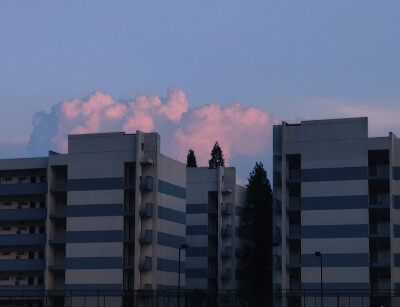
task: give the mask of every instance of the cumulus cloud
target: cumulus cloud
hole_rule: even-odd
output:
[[[254,157],[267,156],[270,150],[272,125],[277,122],[272,116],[263,110],[251,107],[245,107],[237,103],[226,106],[221,106],[215,103],[189,109],[189,103],[184,92],[179,89],[169,88],[165,97],[139,95],[132,99],[116,101],[108,94],[96,92],[86,97],[63,101],[53,106],[50,113],[40,112],[36,113],[33,118],[33,124],[34,128],[26,149],[32,154],[45,154],[49,149],[61,152],[67,152],[67,134],[77,134],[116,131],[124,131],[128,133],[135,133],[137,129],[146,132],[157,131],[161,134],[162,149],[164,153],[185,162],[187,151],[192,148],[195,152],[199,165],[208,165],[208,161],[213,144],[218,141],[222,148],[227,161],[240,157]]]

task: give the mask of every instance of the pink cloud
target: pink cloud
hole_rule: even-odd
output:
[[[229,159],[239,156],[252,157],[263,154],[267,154],[271,136],[272,126],[274,119],[270,114],[258,108],[246,107],[236,103],[223,107],[216,103],[189,109],[189,103],[184,92],[178,89],[170,88],[165,98],[156,96],[139,95],[130,100],[116,101],[108,94],[96,92],[86,97],[63,101],[53,106],[50,113],[40,112],[36,114],[33,119],[34,130],[29,141],[28,148],[31,152],[51,149],[61,152],[67,152],[67,134],[77,134],[116,131],[124,131],[128,133],[135,133],[137,129],[146,132],[158,131],[161,135],[162,149],[166,154],[185,162],[187,151],[192,148],[195,152],[199,165],[207,166],[212,147],[217,139],[221,146],[228,165]]]
[[[265,151],[270,140],[272,130],[273,118],[266,112],[256,108],[247,108],[239,104],[233,104],[226,107],[213,103],[213,104],[202,106],[191,111],[182,119],[181,124],[175,133],[172,146],[178,150],[179,157],[183,159],[189,148],[193,149],[199,162],[203,165],[207,165],[211,149],[215,142],[218,141],[227,160],[236,155],[255,156],[260,154]]]

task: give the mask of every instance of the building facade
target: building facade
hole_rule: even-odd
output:
[[[110,133],[68,136],[68,154],[49,153],[48,157],[41,158],[0,160],[0,290],[48,290],[55,295],[48,298],[50,306],[67,305],[63,290],[112,290],[171,289],[177,288],[178,272],[178,248],[185,242],[186,230],[186,166],[181,163],[160,154],[160,138],[158,134],[137,132],[136,134]],[[185,286],[185,254],[182,258],[181,285]],[[116,306],[123,305],[122,298],[117,297],[107,303]],[[43,301],[31,299],[30,306],[41,305]],[[85,301],[89,306],[93,303]]]
[[[187,168],[187,186],[186,231],[189,247],[186,254],[186,289],[201,289],[213,292],[220,290],[237,290],[240,285],[240,275],[241,261],[240,256],[246,242],[241,233],[240,228],[246,197],[246,189],[236,184],[236,169],[232,167],[219,167],[215,169],[210,169],[203,167],[197,168]]]
[[[390,293],[390,289],[399,289],[400,281],[400,142],[392,132],[387,137],[368,137],[368,118],[351,118],[347,119],[303,121],[299,124],[290,125],[284,122],[280,125],[274,126],[273,135],[274,207],[274,259],[273,272],[274,286],[276,290],[291,293],[279,303],[285,306],[296,306],[307,305],[307,298],[302,295],[308,291],[318,293],[323,286],[324,306],[337,306],[339,299],[334,293],[346,292],[363,293],[363,300],[354,300],[351,306],[380,306],[391,302],[393,306],[400,304],[397,298],[386,298],[368,295],[375,293]]]

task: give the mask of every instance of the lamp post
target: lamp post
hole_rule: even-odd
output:
[[[180,248],[179,246],[178,265],[178,299],[177,306],[179,307],[180,303],[180,275],[181,257],[181,249],[185,249],[189,247],[189,245],[187,244],[181,244]]]
[[[322,266],[322,253],[320,251],[316,251],[315,254],[315,256],[320,258],[320,289],[321,303],[321,307],[323,307],[323,283]]]

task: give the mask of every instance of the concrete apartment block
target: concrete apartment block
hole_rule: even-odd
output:
[[[238,289],[240,280],[237,272],[240,268],[240,255],[246,241],[243,237],[240,227],[246,196],[246,189],[236,184],[236,169],[232,167],[219,167],[215,169],[210,169],[203,167],[197,168],[187,168],[187,190],[186,199],[187,203],[186,214],[186,227],[187,241],[190,245],[186,254],[186,288],[191,289],[203,289],[211,291]]]
[[[299,306],[310,303],[300,295],[306,291],[320,291],[320,259],[314,252],[321,252],[323,267],[323,289],[325,294],[343,291],[364,293],[365,297],[362,302],[354,300],[351,306],[382,306],[385,302],[378,295],[369,299],[369,293],[384,293],[391,289],[399,289],[400,281],[400,180],[400,142],[392,132],[386,137],[368,137],[368,118],[350,118],[346,119],[303,121],[299,124],[288,124],[284,122],[280,125],[274,126],[273,138],[274,204],[274,239],[278,246],[274,247],[274,257],[273,276],[275,289],[288,291],[292,294],[278,304],[285,306]],[[324,306],[336,306],[338,301],[337,296],[324,297]],[[400,305],[398,298],[392,298],[392,306]]]
[[[47,303],[53,306],[65,306],[64,291],[103,290],[173,289],[177,287],[178,274],[178,247],[185,242],[186,228],[186,165],[160,154],[160,136],[156,133],[143,133],[139,131],[135,134],[107,133],[68,136],[68,154],[49,153],[48,157],[41,158],[0,160],[0,217],[1,221],[0,238],[0,290],[48,290],[55,295],[50,296]],[[181,285],[185,287],[185,254],[182,258]],[[122,298],[117,297],[106,303],[115,306],[123,305]],[[42,306],[41,298],[33,299],[25,304]],[[74,304],[81,304],[74,298]],[[93,303],[85,301],[89,306]]]

